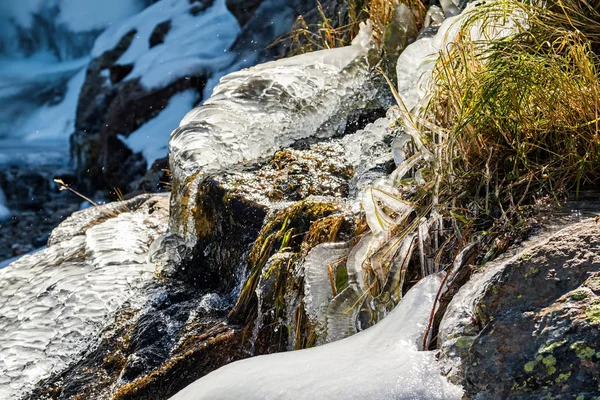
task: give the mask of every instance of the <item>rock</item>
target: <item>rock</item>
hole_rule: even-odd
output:
[[[122,24],[104,32],[96,43],[79,99],[74,133],[71,138],[71,146],[79,178],[88,184],[86,192],[91,193],[99,189],[106,191],[116,188],[125,193],[136,190],[139,181],[151,167],[143,157],[130,149],[125,143],[128,136],[162,113],[172,97],[185,91],[194,90],[197,99],[202,99],[202,93],[207,80],[215,68],[224,68],[233,58],[215,50],[203,51],[186,44],[184,40],[192,40],[189,35],[182,34],[182,30],[194,31],[194,26],[201,23],[210,31],[214,16],[224,27],[234,21],[221,4],[217,10],[211,0],[196,1],[180,0],[167,4],[150,6],[138,15]],[[228,39],[236,33],[234,29],[221,35],[224,49],[229,45]],[[166,136],[167,132],[150,132],[151,135]],[[180,47],[181,51],[176,54],[168,49]],[[163,45],[171,36],[172,43]],[[174,67],[176,58],[179,62],[179,68]],[[222,58],[212,63],[212,58]],[[159,68],[170,68],[164,72]],[[153,22],[155,27],[148,30]],[[198,67],[202,62],[206,67]]]
[[[252,17],[257,9],[264,0],[227,0],[226,3],[227,7],[230,11],[236,18],[239,22],[240,26],[243,27]]]
[[[15,166],[7,166],[4,171],[0,172],[0,197],[6,201],[6,205],[10,211],[10,215],[0,223],[0,261],[24,254],[44,246],[51,231],[62,221],[79,208],[81,199],[72,193],[59,191],[58,185],[51,183],[53,178],[51,169],[44,166],[36,168],[21,169]],[[58,171],[60,177],[69,182],[76,184],[74,177],[69,171]]]
[[[158,45],[164,43],[165,37],[168,33],[171,28],[171,21],[169,20],[158,24],[154,29],[151,34],[149,38],[149,44],[150,48]]]
[[[600,231],[594,220],[575,224],[521,250],[515,255],[486,264],[458,293],[452,301],[442,322],[439,334],[442,358],[448,362],[453,379],[463,384],[468,398],[486,399],[505,398],[523,399],[530,398],[571,398],[597,396],[600,362],[598,343],[600,343],[600,322],[598,318],[600,259]]]
[[[171,179],[168,162],[168,156],[155,161],[138,183],[136,189],[142,192],[149,193],[168,191],[171,186]]]

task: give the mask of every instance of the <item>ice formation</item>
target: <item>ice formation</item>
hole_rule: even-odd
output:
[[[434,353],[416,350],[420,342],[441,281],[439,276],[433,275],[424,279],[412,288],[400,304],[383,320],[376,325],[352,337],[336,342],[313,348],[291,352],[266,355],[236,362],[221,368],[198,380],[171,398],[172,400],[281,399],[312,399],[316,398],[345,400],[370,398],[383,400],[412,399],[461,399],[462,390],[448,382],[440,373]]]
[[[6,197],[2,189],[0,187],[0,223],[4,222],[10,218],[12,214],[10,210],[6,207]]]
[[[203,105],[189,112],[172,134],[169,147],[171,169],[176,182],[184,183],[189,190],[187,198],[194,199],[193,189],[198,183],[188,181],[194,174],[197,181],[203,177],[197,171],[213,171],[230,166],[245,160],[254,160],[310,136],[329,136],[345,125],[347,113],[371,100],[376,91],[368,89],[369,73],[365,57],[370,48],[371,35],[370,25],[364,25],[352,44],[344,48],[320,51],[264,64],[227,75],[215,88],[212,96]],[[175,232],[183,236],[194,235],[184,223],[172,227]],[[175,190],[172,205],[185,209],[194,205],[182,204],[184,200]],[[181,210],[174,209],[174,214],[182,214]]]
[[[112,313],[127,303],[132,306],[143,300],[139,290],[154,277],[154,265],[147,262],[146,258],[150,242],[166,231],[166,212],[148,213],[144,205],[137,211],[128,212],[127,208],[135,209],[140,203],[139,199],[123,205],[115,204],[89,209],[76,213],[53,232],[47,248],[30,255],[23,256],[0,271],[0,398],[9,399],[16,398],[52,372],[58,372],[89,346],[89,342],[109,319]]]

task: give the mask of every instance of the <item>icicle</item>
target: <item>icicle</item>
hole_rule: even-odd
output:
[[[307,256],[304,262],[304,291],[305,295],[303,299],[307,316],[314,327],[316,332],[320,337],[326,329],[327,321],[326,315],[330,302],[337,293],[335,293],[335,283],[334,279],[336,270],[334,264],[348,255],[349,249],[347,243],[325,243],[317,246],[312,249]]]

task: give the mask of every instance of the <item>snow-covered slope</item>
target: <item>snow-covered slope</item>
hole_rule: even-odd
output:
[[[244,399],[248,400],[277,399],[311,400],[316,398],[347,400],[375,399],[384,400],[413,399],[431,400],[438,399],[461,399],[462,390],[448,382],[441,374],[433,352],[417,351],[417,344],[421,339],[441,281],[439,276],[429,276],[413,287],[399,305],[382,321],[361,333],[340,341],[309,349],[261,356],[233,363],[211,373],[192,384],[171,398],[171,400],[211,400]]]

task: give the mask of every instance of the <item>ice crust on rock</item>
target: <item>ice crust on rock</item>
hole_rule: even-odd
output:
[[[111,314],[127,303],[133,306],[144,299],[139,294],[142,287],[154,278],[154,265],[146,261],[149,244],[159,235],[166,231],[167,221],[166,211],[149,213],[145,205],[137,212],[111,204],[78,212],[64,222],[64,226],[55,232],[49,241],[49,247],[30,255],[23,256],[0,271],[0,399],[17,398],[30,389],[38,381],[64,368],[89,346],[90,342],[110,319]],[[129,201],[133,210],[136,203]],[[159,201],[168,202],[165,196]]]
[[[202,179],[204,173],[228,167],[243,161],[252,161],[307,137],[318,136],[329,137],[346,124],[346,115],[350,110],[363,106],[374,97],[376,91],[368,86],[370,75],[365,56],[370,48],[370,25],[365,25],[350,47],[326,50],[266,63],[225,76],[215,88],[212,96],[203,105],[189,112],[171,136],[169,147],[171,169],[176,183],[184,183],[190,199],[194,198],[197,182],[190,182],[189,178],[195,175],[196,181]],[[180,222],[175,228],[175,232],[184,236],[194,232],[187,231],[185,224]],[[188,207],[181,203],[180,194],[175,191],[172,203],[174,207]]]
[[[310,399],[319,398],[347,400],[372,398],[384,400],[411,399],[461,399],[462,389],[451,384],[441,375],[433,352],[417,351],[417,344],[421,340],[441,279],[437,274],[424,279],[412,288],[398,306],[383,320],[374,326],[347,339],[313,348],[285,353],[280,353],[257,357],[232,363],[213,372],[193,383],[170,399],[174,400],[279,399]]]

